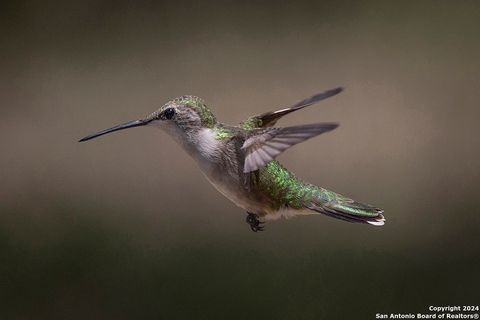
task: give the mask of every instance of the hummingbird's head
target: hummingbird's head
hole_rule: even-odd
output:
[[[145,118],[145,121],[150,121],[161,128],[165,126],[173,126],[183,130],[198,128],[211,128],[217,123],[214,115],[201,99],[195,96],[187,96],[182,96],[170,101],[154,112]]]
[[[142,119],[131,121],[106,129],[85,137],[80,140],[80,142],[92,139],[108,133],[133,127],[149,125],[158,127],[173,135],[177,136],[182,133],[203,128],[212,128],[216,123],[216,119],[214,115],[200,98],[193,96],[182,96],[170,101],[154,112]]]

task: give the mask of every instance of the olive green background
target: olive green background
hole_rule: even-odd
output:
[[[277,3],[238,2],[14,1],[1,4],[0,90],[1,94],[0,139],[0,319],[374,319],[376,313],[427,311],[429,305],[479,304],[480,237],[478,200],[479,180],[480,5],[478,1],[324,1]],[[387,224],[382,228],[346,223],[318,215],[269,223],[264,233],[252,233],[244,222],[245,213],[220,195],[204,178],[192,160],[166,134],[151,128],[136,128],[80,144],[76,140],[97,130],[146,115],[174,97],[185,94],[199,95],[210,105],[220,121],[234,124],[253,114],[285,107],[314,93],[340,85],[347,89],[342,94],[281,120],[280,126],[331,120],[340,122],[340,128],[290,149],[278,159],[299,176],[311,182],[385,209]]]

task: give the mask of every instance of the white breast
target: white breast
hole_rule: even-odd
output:
[[[165,130],[182,146],[197,163],[203,173],[211,184],[222,194],[238,206],[249,212],[258,212],[260,204],[250,200],[244,187],[238,175],[238,164],[235,160],[229,161],[229,155],[225,153],[225,142],[217,140],[215,131],[208,128],[203,128],[193,134],[187,134],[176,129]]]
[[[216,139],[216,134],[213,130],[208,128],[205,128],[200,130],[198,134],[196,143],[199,154],[204,160],[215,162],[220,156],[221,151],[219,147],[221,146],[221,142]]]
[[[232,169],[228,170],[220,165],[220,163],[226,164],[224,157],[229,156],[224,154],[224,147],[223,142],[216,139],[216,133],[210,129],[202,129],[198,135],[198,140],[197,145],[198,153],[195,157],[202,171],[211,184],[222,194],[238,206],[248,211],[256,210],[256,204],[248,200],[245,194],[246,191],[241,184],[237,175],[238,169]]]

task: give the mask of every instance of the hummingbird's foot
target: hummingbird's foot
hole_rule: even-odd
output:
[[[248,212],[247,211],[247,216],[246,221],[250,226],[251,230],[255,232],[264,230],[264,226],[262,226],[263,222],[261,222],[258,218],[258,216],[252,213]]]

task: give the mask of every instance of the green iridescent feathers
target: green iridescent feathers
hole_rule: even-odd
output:
[[[299,179],[276,161],[271,161],[264,167],[258,171],[258,177],[252,179],[255,188],[275,201],[277,209],[283,208],[298,209],[308,209],[339,219],[351,222],[357,222],[366,223],[374,225],[383,225],[385,220],[382,214],[383,210],[369,205],[356,202],[351,199],[339,194],[303,181]]]
[[[238,133],[238,129],[240,128],[231,127],[227,127],[223,125],[219,124],[212,128],[215,134],[215,138],[218,140],[224,140],[229,139],[235,137]]]
[[[194,110],[199,116],[201,120],[203,127],[209,128],[213,128],[217,122],[215,117],[211,110],[207,106],[202,99],[198,97],[190,95],[185,95],[174,99],[165,104],[159,111],[160,113],[164,109],[176,105],[182,105],[190,108]]]
[[[303,208],[305,204],[311,201],[315,196],[319,196],[319,188],[313,185],[304,182],[296,178],[294,174],[285,169],[279,162],[274,160],[269,163],[258,171],[258,178],[256,177],[252,178],[255,188],[259,191],[265,193],[270,199],[275,199],[278,207],[289,207],[295,209],[299,209]]]

